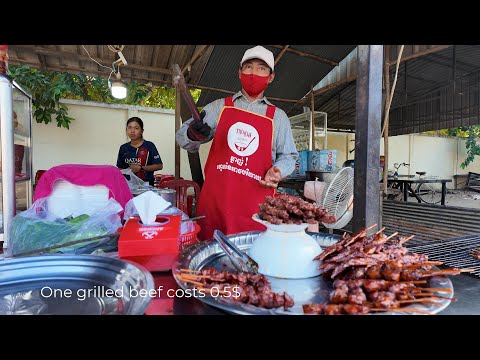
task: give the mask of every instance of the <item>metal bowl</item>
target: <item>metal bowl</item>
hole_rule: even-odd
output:
[[[0,261],[0,314],[29,314],[72,315],[143,314],[151,300],[149,294],[153,294],[154,284],[152,275],[143,267],[128,261],[103,256],[87,255],[51,255],[19,258]]]

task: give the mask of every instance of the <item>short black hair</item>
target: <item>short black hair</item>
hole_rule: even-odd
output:
[[[137,122],[140,126],[143,131],[144,129],[144,125],[142,120],[138,117],[132,117],[127,120],[126,127],[128,127],[128,125],[132,122]]]

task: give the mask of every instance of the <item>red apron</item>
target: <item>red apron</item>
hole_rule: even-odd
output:
[[[245,231],[266,230],[264,226],[252,220],[251,216],[259,211],[258,205],[265,201],[265,196],[274,195],[275,189],[263,187],[259,182],[272,166],[273,118],[276,107],[269,105],[265,116],[260,115],[234,107],[233,98],[225,98],[225,106],[220,114],[214,138],[205,167],[205,180],[198,202],[196,214],[207,216],[198,221],[202,229],[198,236],[199,240],[208,240],[212,238],[214,229],[220,230],[226,235]]]

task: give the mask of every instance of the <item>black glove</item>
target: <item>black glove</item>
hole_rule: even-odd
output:
[[[202,121],[196,121],[195,120],[191,122],[187,130],[187,135],[190,140],[197,141],[202,141],[206,139],[210,134],[211,128],[208,124],[204,123],[203,120],[206,114],[204,110],[200,113],[202,120]]]

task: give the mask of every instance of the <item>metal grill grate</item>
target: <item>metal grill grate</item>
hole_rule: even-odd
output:
[[[464,268],[474,269],[474,271],[470,273],[480,278],[480,260],[473,256],[471,252],[476,249],[480,249],[480,236],[476,235],[465,236],[465,237],[446,240],[438,240],[426,244],[426,241],[422,241],[422,245],[413,242],[410,244],[406,244],[410,251],[428,255],[430,260],[443,262],[446,266],[465,269]]]

